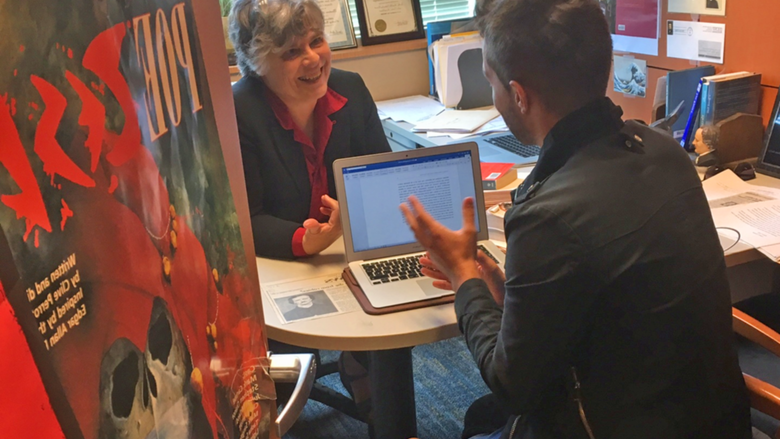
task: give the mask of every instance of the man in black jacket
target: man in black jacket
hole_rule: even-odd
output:
[[[535,438],[750,438],[749,403],[733,345],[730,311],[730,296],[723,255],[699,179],[686,153],[669,136],[633,121],[623,122],[621,109],[604,96],[610,74],[611,42],[608,26],[596,0],[498,0],[479,22],[484,39],[484,71],[493,89],[494,102],[514,135],[522,142],[543,145],[538,163],[518,192],[504,222],[507,241],[506,276],[486,257],[476,251],[473,200],[464,201],[464,228],[453,232],[436,223],[413,196],[402,209],[418,240],[428,249],[426,274],[439,279],[438,285],[456,290],[455,307],[460,327],[485,381],[510,418],[503,430],[488,437]]]

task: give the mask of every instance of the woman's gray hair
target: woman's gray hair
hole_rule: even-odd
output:
[[[229,36],[236,51],[238,67],[243,75],[254,73],[261,76],[266,73],[268,68],[264,58],[271,52],[282,53],[295,43],[296,39],[306,36],[310,30],[324,32],[324,20],[323,15],[315,0],[234,0],[229,19]]]

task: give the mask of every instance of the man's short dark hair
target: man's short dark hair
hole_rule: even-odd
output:
[[[477,0],[477,21],[485,41],[485,59],[500,80],[508,87],[510,81],[514,80],[535,92],[549,110],[565,114],[605,94],[610,74],[612,51],[612,42],[607,22],[597,0]]]

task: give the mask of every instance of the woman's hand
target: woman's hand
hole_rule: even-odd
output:
[[[341,236],[342,232],[342,228],[340,220],[339,202],[327,195],[323,195],[321,199],[323,204],[319,209],[323,214],[329,216],[329,220],[325,223],[321,223],[312,218],[306,220],[303,224],[305,231],[302,242],[303,249],[307,254],[312,255],[319,253],[327,248]]]

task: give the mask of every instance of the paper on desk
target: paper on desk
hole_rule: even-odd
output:
[[[730,170],[726,170],[702,182],[703,188],[711,209],[771,200],[780,199],[780,190],[773,188],[753,185],[746,183]]]
[[[470,133],[499,116],[499,112],[493,106],[488,109],[474,110],[447,110],[425,121],[421,122],[414,126],[413,131],[436,131],[460,133]]]
[[[461,140],[469,137],[480,136],[501,132],[509,132],[508,128],[502,116],[500,116],[486,123],[476,130],[469,133],[453,133],[449,132],[427,131],[427,137],[448,136],[455,140]]]
[[[775,262],[780,263],[780,244],[776,244],[774,245],[764,246],[757,249],[767,257]]]
[[[317,277],[288,280],[261,285],[262,292],[270,298],[280,319],[283,324],[346,313],[360,309],[359,305],[343,280],[340,273],[336,273]]]
[[[739,231],[740,240],[758,248],[780,244],[780,200],[769,200],[718,208],[711,211],[716,228],[727,230],[731,229]]]
[[[386,116],[396,121],[405,121],[414,124],[434,116],[444,110],[444,106],[440,103],[432,98],[420,95],[412,96],[382,101],[376,103],[378,110]]]

